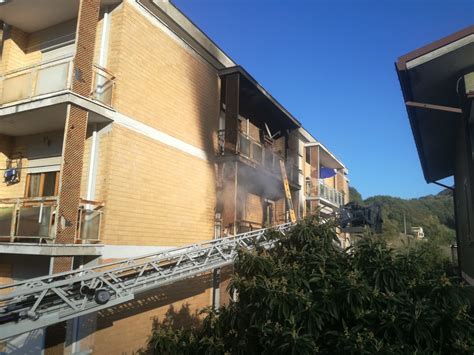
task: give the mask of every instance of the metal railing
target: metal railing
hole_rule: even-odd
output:
[[[268,148],[264,149],[264,166],[269,170],[276,174],[281,174],[280,167],[280,160],[283,160],[283,158],[272,150],[272,149]]]
[[[320,198],[335,205],[339,207],[340,206],[344,205],[344,194],[331,187],[328,186],[321,181],[315,186],[307,181],[305,185],[305,193],[307,197]]]
[[[265,147],[259,142],[243,132],[239,132],[237,142],[237,147],[236,147],[238,154],[258,164],[263,166],[272,173],[280,175],[280,160],[284,160],[283,157],[273,151],[272,149]],[[288,178],[292,183],[299,184],[299,177],[300,169],[295,165],[287,162],[285,166],[286,166]],[[225,154],[225,129],[221,129],[217,131],[217,152],[220,156]]]
[[[299,180],[300,170],[298,167],[298,166],[288,163],[287,162],[286,167],[287,175],[290,182],[294,183],[295,184],[299,184]]]
[[[110,106],[112,105],[113,95],[115,83],[115,77],[108,71],[104,68],[98,65],[94,65],[93,70],[93,89],[91,94],[91,98],[95,100],[99,101],[104,104]]]
[[[0,240],[12,242],[24,241],[38,243],[54,243],[55,238],[58,202],[58,197],[36,197],[34,198],[10,198],[0,199]],[[75,243],[96,242],[100,240],[100,232],[101,228],[103,203],[92,201],[82,200],[78,211],[78,223]]]
[[[263,160],[263,148],[261,144],[254,139],[243,132],[239,132],[237,146],[237,151],[242,155],[259,164],[262,164]]]
[[[44,95],[71,89],[72,85],[73,57],[68,56],[17,69],[6,73],[0,77],[0,84],[1,90],[0,101],[0,105],[25,100]],[[93,69],[94,79],[90,97],[98,101],[107,105],[111,105],[113,90],[115,82],[115,77],[104,68],[94,65]]]
[[[320,198],[330,202],[338,206],[340,206],[344,204],[344,194],[340,192],[333,188],[329,187],[326,185],[321,181],[319,183],[319,196]]]

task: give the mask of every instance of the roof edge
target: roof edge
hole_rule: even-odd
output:
[[[461,39],[474,33],[474,25],[471,25],[452,34],[421,47],[406,54],[398,58],[396,62],[396,67],[398,71],[406,70],[406,64],[410,61],[447,45],[451,43]]]
[[[219,76],[225,76],[236,73],[240,74],[248,80],[264,95],[294,123],[298,128],[302,128],[302,124],[280,103],[261,85],[240,65],[237,65],[232,67],[226,68],[219,70]]]
[[[322,149],[335,161],[339,164],[341,165],[341,169],[344,169],[348,171],[346,166],[323,144],[320,142],[313,142],[309,143],[305,143],[304,146],[307,147],[314,147],[318,146]]]

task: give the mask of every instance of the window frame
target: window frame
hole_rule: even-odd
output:
[[[28,173],[26,176],[25,188],[24,197],[26,198],[49,197],[53,197],[58,195],[59,187],[59,175],[60,177],[59,171],[47,171],[43,172],[33,173]],[[55,173],[54,194],[51,196],[45,196],[44,193],[44,185],[46,174],[50,174],[51,173]],[[31,176],[34,175],[40,175],[39,189],[38,194],[37,196],[29,196],[29,193],[31,181]]]

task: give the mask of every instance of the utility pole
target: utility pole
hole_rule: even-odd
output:
[[[404,232],[406,238],[407,236],[406,221],[406,217],[404,212]]]

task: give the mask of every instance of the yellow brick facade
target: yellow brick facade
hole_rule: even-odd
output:
[[[215,158],[221,88],[217,70],[181,41],[168,33],[133,1],[125,1],[111,10],[108,46],[108,60],[105,68],[116,77],[112,106],[119,114],[179,140],[204,154],[200,158],[181,149],[168,145],[144,132],[138,132],[118,122],[98,126],[98,155],[94,199],[105,203],[101,232],[101,242],[107,246],[159,246],[181,246],[213,239],[218,193]],[[172,308],[178,311],[187,304],[192,312],[212,304],[212,276],[208,274],[187,280],[145,294],[133,302],[101,312],[97,318],[97,331],[81,340],[81,349],[92,349],[95,354],[131,354],[144,346],[151,331],[154,319],[163,320]],[[4,44],[0,73],[39,62],[44,58],[40,47],[53,33],[67,35],[78,21],[74,19],[43,31],[27,34],[14,28]],[[242,219],[263,224],[265,216],[264,197],[245,190],[239,185],[237,189],[245,194],[239,197],[243,204]],[[81,178],[80,197],[86,198],[91,154],[93,124],[88,124],[82,163],[77,176]],[[28,166],[26,138],[0,137],[0,160],[4,160],[14,152],[23,152],[23,168]],[[0,187],[0,197],[24,197],[26,177],[26,169],[19,184]],[[274,215],[275,223],[283,223],[285,219],[285,200],[282,193],[275,202]],[[221,275],[221,304],[229,301],[228,287],[231,269],[225,269]],[[103,23],[102,15],[96,30],[94,62],[97,63]],[[251,137],[259,140],[260,132],[256,126],[250,124],[248,131]],[[275,143],[276,150],[283,154],[285,150],[285,139],[280,137]],[[7,269],[0,263],[0,282],[7,280]],[[327,183],[334,187],[348,189],[337,178]],[[317,167],[307,175],[314,177],[320,173]]]
[[[213,233],[216,189],[214,164],[198,158],[117,125],[113,125],[113,129],[109,134],[107,158],[103,167],[107,172],[106,176],[99,174],[99,179],[107,179],[103,184],[103,199],[106,205],[104,219],[103,242],[107,244],[122,245],[144,245],[179,246],[213,238]]]
[[[218,127],[219,103],[220,92],[218,75],[215,69],[180,44],[159,28],[127,1],[120,7],[113,11],[111,25],[109,62],[108,69],[117,77],[113,104],[118,111],[137,120],[205,151],[212,157],[215,153],[215,133]]]

